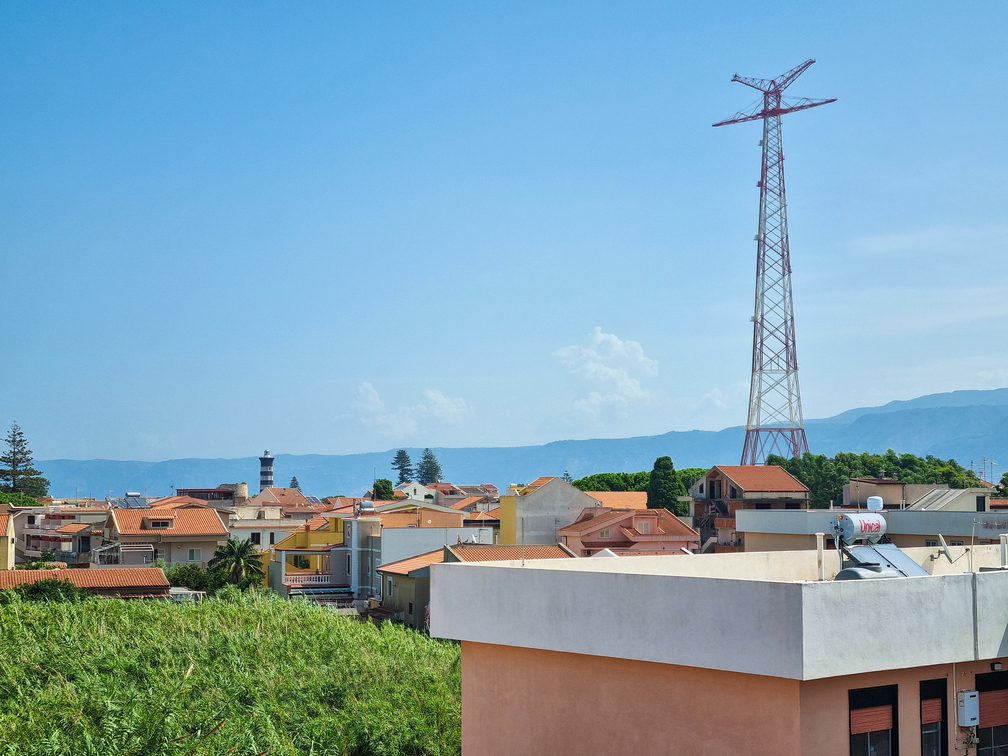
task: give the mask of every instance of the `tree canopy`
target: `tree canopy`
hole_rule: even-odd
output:
[[[647,491],[650,478],[650,471],[645,471],[631,473],[625,472],[613,472],[597,473],[572,481],[571,485],[583,491]]]
[[[844,486],[854,478],[885,478],[911,484],[946,484],[951,488],[982,487],[982,482],[974,472],[964,468],[954,460],[943,460],[930,455],[921,458],[911,454],[898,454],[890,449],[884,454],[855,453],[839,452],[831,458],[821,454],[807,454],[800,458],[787,459],[778,455],[767,455],[766,464],[781,466],[810,489],[811,507],[816,508],[827,508],[832,500],[837,505],[842,503]]]
[[[228,581],[235,584],[241,583],[245,578],[261,578],[264,574],[261,555],[255,549],[249,538],[241,541],[230,537],[227,542],[216,549],[213,558],[209,561],[207,566],[213,570],[220,570],[228,576]]]
[[[47,496],[50,483],[41,472],[33,467],[33,457],[27,441],[18,424],[13,422],[6,438],[7,450],[0,458],[0,490],[7,493],[22,493],[35,498]]]
[[[394,488],[391,480],[382,478],[375,481],[373,493],[373,498],[376,500],[393,500],[395,497]]]
[[[295,475],[290,481],[289,488],[294,489],[300,490],[300,485],[298,480]]]
[[[443,472],[440,464],[436,457],[429,448],[425,448],[420,460],[416,466],[415,473],[416,481],[424,485],[442,481]]]
[[[408,453],[405,449],[398,449],[392,463],[392,468],[397,471],[397,484],[401,484],[407,482],[411,482],[414,476],[414,471],[411,459]]]
[[[661,456],[656,459],[654,467],[651,473],[647,490],[648,494],[647,508],[664,508],[679,516],[685,516],[688,512],[688,506],[683,502],[679,502],[677,497],[684,496],[686,492],[676,473],[672,459],[668,456]]]

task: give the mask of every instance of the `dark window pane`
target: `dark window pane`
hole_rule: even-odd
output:
[[[891,749],[891,730],[886,730],[869,733],[869,748],[868,750],[869,756],[892,756]]]
[[[941,756],[941,752],[940,745],[941,741],[940,734],[940,723],[931,723],[922,725],[921,739],[922,743],[921,752],[923,756]]]
[[[869,756],[868,745],[868,732],[856,735],[850,735],[850,756]]]

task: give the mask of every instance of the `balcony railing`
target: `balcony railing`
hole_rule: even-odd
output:
[[[331,575],[319,574],[286,573],[284,580],[289,584],[300,585],[339,585],[333,580]]]

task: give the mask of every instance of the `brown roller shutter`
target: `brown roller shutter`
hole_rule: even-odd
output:
[[[921,724],[930,724],[942,721],[942,700],[939,698],[921,700]]]
[[[1008,725],[1008,689],[979,693],[979,726],[983,728]]]
[[[879,706],[861,709],[850,710],[850,731],[852,735],[892,729],[892,705],[887,705]]]

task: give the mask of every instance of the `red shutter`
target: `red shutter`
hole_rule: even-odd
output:
[[[921,724],[928,724],[942,721],[942,701],[939,697],[934,699],[921,700]]]
[[[1000,726],[1008,724],[1008,690],[999,690],[979,693],[979,726],[984,728]]]
[[[887,705],[879,706],[861,709],[850,710],[850,723],[852,735],[892,729],[892,705]]]

